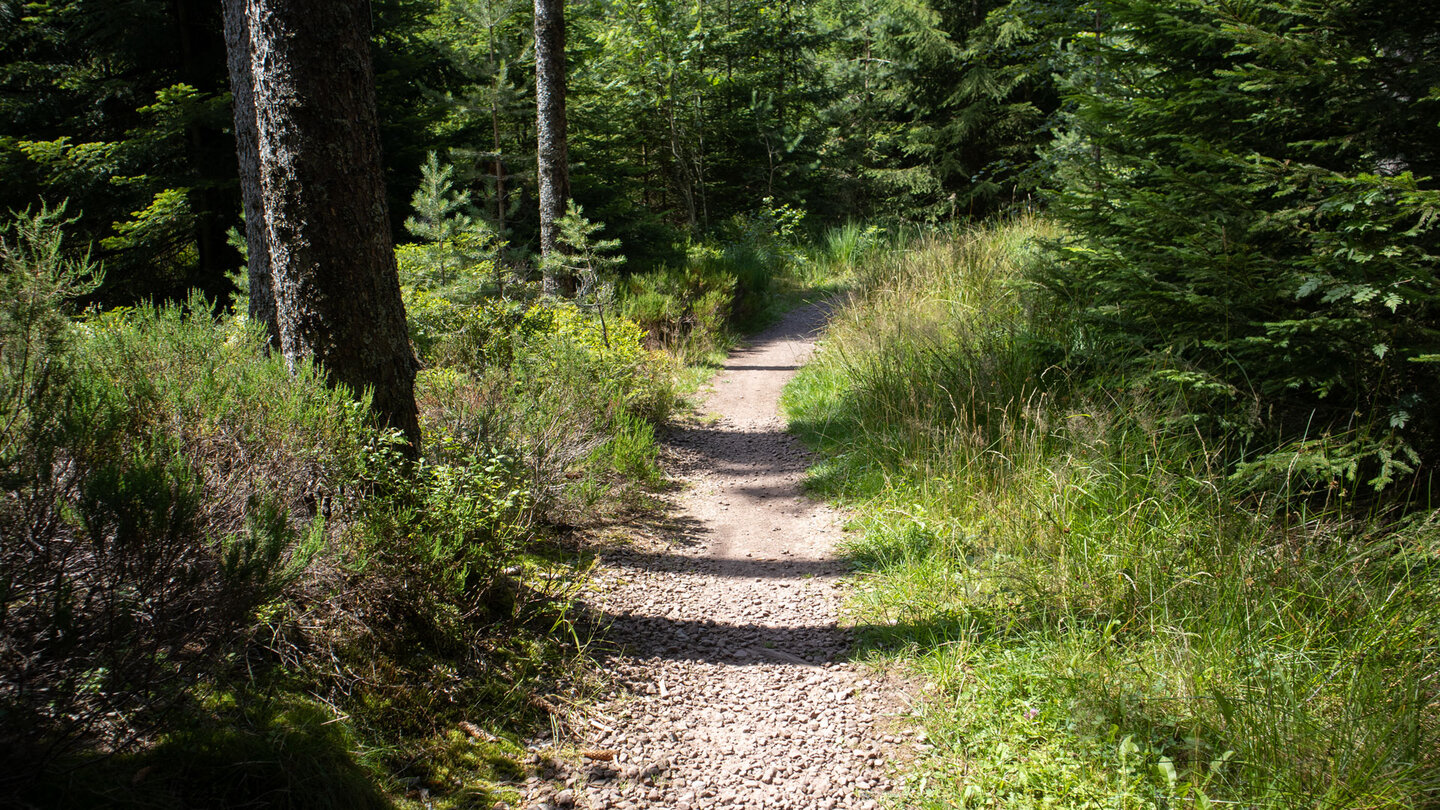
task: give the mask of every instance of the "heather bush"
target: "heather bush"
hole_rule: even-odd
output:
[[[360,407],[303,367],[293,375],[279,358],[264,359],[261,337],[250,328],[211,320],[205,300],[192,298],[189,317],[176,308],[112,312],[72,324],[63,314],[64,302],[93,285],[93,266],[60,250],[60,220],[53,211],[17,219],[4,241],[5,438],[0,463],[7,496],[0,507],[4,583],[0,738],[11,757],[43,763],[82,746],[119,750],[149,739],[187,705],[198,682],[222,676],[237,658],[257,609],[298,579],[325,542],[323,506],[351,477],[358,448],[375,438]]]

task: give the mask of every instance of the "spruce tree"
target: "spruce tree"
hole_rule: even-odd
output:
[[[1078,318],[1071,348],[1099,363],[1161,370],[1150,383],[1177,386],[1225,429],[1292,443],[1320,477],[1358,476],[1381,488],[1439,450],[1440,424],[1431,415],[1440,392],[1431,364],[1440,358],[1440,311],[1437,307],[1437,138],[1440,99],[1428,89],[1440,85],[1440,19],[1398,14],[1391,4],[1360,0],[1324,4],[1295,0],[1236,6],[1211,0],[1106,2],[1103,30],[1079,41],[1078,68],[1066,78],[1073,111],[1068,134],[1050,151],[1060,183],[1055,208],[1073,234],[1042,281]]]
[[[414,284],[435,290],[451,300],[471,301],[479,299],[483,274],[493,273],[496,291],[503,292],[499,252],[503,244],[493,229],[485,220],[474,215],[470,193],[455,189],[453,166],[439,164],[437,153],[431,152],[422,168],[422,180],[411,201],[415,214],[405,220],[405,228],[421,242],[419,277],[406,279],[406,284]]]

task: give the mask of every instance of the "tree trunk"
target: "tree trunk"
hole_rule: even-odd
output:
[[[696,89],[694,93],[696,109],[695,124],[697,145],[695,162],[697,189],[701,212],[702,227],[709,229],[709,215],[705,176],[706,152],[705,131],[706,127],[704,99],[706,92],[702,89]],[[700,45],[698,57],[698,74],[701,80],[701,88],[709,86],[710,82],[706,74],[706,45],[708,37],[706,22],[704,0],[698,0],[697,5],[698,24],[697,29],[700,35]]]
[[[537,150],[540,224],[540,247],[542,259],[557,249],[558,220],[564,216],[569,193],[568,150],[566,127],[565,25],[563,12],[564,0],[534,0],[534,37],[536,60]],[[560,278],[554,271],[546,270],[542,282],[544,291],[548,296],[570,291],[572,280]]]
[[[259,148],[250,54],[250,36],[246,18],[245,0],[223,0],[224,28],[234,109],[234,129],[246,230],[249,313],[251,319],[265,326],[271,348],[278,349],[280,344],[271,276],[269,249],[266,240],[259,160]]]
[[[372,407],[384,423],[403,432],[413,453],[419,453],[420,437],[413,385],[418,363],[410,346],[394,256],[382,172],[369,34],[370,8],[367,0],[247,0],[265,225],[282,353],[293,366],[309,358],[318,362],[333,383],[373,392]]]

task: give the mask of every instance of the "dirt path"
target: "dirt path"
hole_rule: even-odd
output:
[[[840,534],[838,514],[799,491],[809,454],[785,430],[777,409],[781,389],[812,351],[814,334],[825,321],[822,307],[796,310],[728,360],[702,410],[721,416],[714,424],[671,431],[670,448],[687,487],[679,496],[673,529],[652,541],[606,554],[599,578],[603,590],[592,606],[612,621],[609,637],[625,650],[606,662],[621,689],[588,718],[581,765],[560,771],[558,783],[532,781],[528,806],[611,808],[872,808],[891,785],[884,765],[898,740],[887,733],[902,702],[895,688],[875,682],[864,667],[845,661],[852,640],[837,623],[843,565],[832,554]]]

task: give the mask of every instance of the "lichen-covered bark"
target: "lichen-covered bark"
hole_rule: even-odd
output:
[[[536,62],[537,144],[541,256],[546,256],[556,249],[558,230],[557,221],[564,216],[569,193],[568,150],[566,125],[565,27],[563,11],[564,0],[534,0],[534,35]],[[546,295],[558,295],[567,282],[547,269],[542,282]]]
[[[369,36],[370,9],[367,0],[246,0],[266,237],[269,250],[281,350],[292,365],[313,357],[326,371],[330,380],[358,390],[373,389],[373,408],[388,425],[401,429],[418,452],[419,430],[413,387],[417,364],[409,341],[394,256],[382,173]]]
[[[250,37],[246,19],[246,0],[223,0],[223,13],[229,77],[232,92],[234,126],[242,199],[246,222],[247,262],[250,318],[265,325],[271,346],[279,349],[279,336],[271,278],[269,250],[266,242],[259,161],[259,150],[250,55]]]

